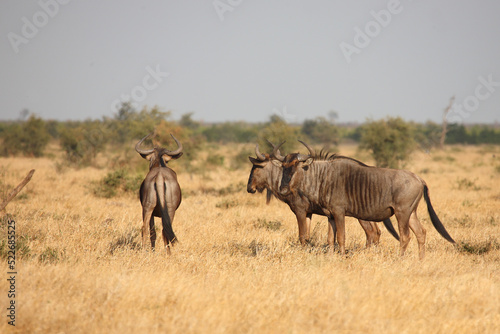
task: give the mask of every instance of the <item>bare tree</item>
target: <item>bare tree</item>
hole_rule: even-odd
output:
[[[445,147],[444,146],[447,130],[447,115],[449,112],[450,111],[455,99],[455,96],[452,96],[450,99],[448,106],[444,109],[443,116],[442,130],[440,140],[440,147],[441,149]]]

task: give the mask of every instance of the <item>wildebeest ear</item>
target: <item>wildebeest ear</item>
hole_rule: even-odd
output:
[[[306,167],[312,164],[313,160],[313,157],[312,159],[311,157],[307,159],[302,163],[302,167]]]
[[[164,154],[163,153],[162,158],[165,162],[165,163],[171,160],[174,160],[180,158],[183,154],[183,152],[181,152],[175,155],[172,155]]]
[[[272,163],[277,167],[282,167],[282,162],[278,160],[274,159],[272,159]]]
[[[260,160],[249,156],[249,159],[252,164],[260,167],[263,167],[266,162],[267,161],[262,161]]]
[[[140,153],[140,154],[142,157],[143,158],[149,161],[150,160],[151,160],[152,155],[153,157],[154,152],[149,154],[144,154]]]
[[[183,152],[181,152],[177,154],[169,157],[171,157],[171,159],[179,159],[183,154]]]

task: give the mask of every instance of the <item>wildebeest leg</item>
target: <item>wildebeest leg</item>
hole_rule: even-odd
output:
[[[327,241],[329,246],[332,252],[334,249],[334,247],[336,239],[336,229],[335,222],[333,218],[329,217],[328,220],[329,224],[328,225],[328,234]]]
[[[373,244],[378,244],[381,233],[381,232],[376,223],[374,222],[358,219],[359,222],[365,232],[366,236],[366,247],[370,247]]]
[[[400,237],[400,255],[403,256],[408,246],[409,242],[411,238],[410,233],[409,223],[410,217],[411,212],[406,212],[409,210],[403,210],[401,211],[396,211],[395,214],[398,222],[398,226]]]
[[[154,220],[154,215],[151,215],[150,222],[149,221],[150,235],[151,244],[153,251],[155,248],[156,236],[156,232]]]
[[[146,206],[148,205],[143,204],[143,216],[142,237],[142,245],[143,249],[147,249],[146,246],[148,238],[148,237],[152,237],[150,235],[150,223],[154,208],[154,206],[150,207]]]
[[[342,210],[336,210],[336,211],[333,215],[337,232],[337,239],[338,241],[340,254],[343,255],[345,254],[345,215],[342,213],[337,213],[337,212]]]
[[[299,241],[301,245],[305,245],[306,243],[307,224],[306,219],[307,221],[306,214],[304,213],[296,213],[297,223],[298,223],[299,235]]]
[[[168,234],[171,233],[173,234],[173,231],[169,232],[168,228],[165,224],[162,228],[162,234],[164,245],[166,249],[168,254],[170,254],[170,243],[171,243],[172,247],[177,240],[175,234],[174,234],[173,238],[169,243],[169,238]],[[170,228],[171,229],[172,224],[175,213],[175,209],[172,209],[168,210],[168,217],[164,217],[168,220]]]
[[[416,211],[417,210],[413,211],[410,217],[409,224],[410,227],[417,239],[419,248],[419,260],[423,260],[425,256],[425,249],[426,231],[419,221],[417,215]]]
[[[305,238],[306,242],[310,242],[311,236],[311,230],[310,232],[311,226],[311,221],[312,215],[313,214],[309,213],[307,214],[306,215],[306,233]]]

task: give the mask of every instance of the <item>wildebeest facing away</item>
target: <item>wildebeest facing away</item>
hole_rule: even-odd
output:
[[[315,156],[307,144],[301,142],[309,151],[309,155],[295,153],[282,157],[278,155],[279,164],[283,168],[280,186],[280,192],[284,197],[291,193],[307,199],[324,210],[325,214],[333,218],[337,228],[338,241],[341,254],[345,254],[345,215],[365,220],[376,221],[384,220],[395,214],[398,221],[400,240],[400,254],[404,255],[410,239],[410,227],[416,236],[418,242],[420,259],[425,258],[425,245],[426,231],[417,218],[417,208],[423,194],[431,220],[437,231],[449,242],[455,243],[442,224],[431,205],[428,188],[425,182],[419,177],[409,171],[374,167],[368,166],[360,162],[353,164],[354,159],[346,157],[334,155],[321,159]]]
[[[256,145],[255,152],[257,158],[249,157],[252,167],[247,185],[247,190],[249,193],[262,192],[265,188],[267,192],[267,203],[273,195],[281,201],[285,202],[296,216],[299,230],[299,240],[303,245],[310,239],[310,227],[312,214],[325,215],[324,211],[319,207],[310,202],[307,198],[291,194],[287,195],[280,194],[279,189],[279,185],[281,178],[281,168],[276,166],[271,162],[272,158],[269,154],[262,154],[259,150],[258,145]],[[371,245],[379,243],[380,231],[376,223],[363,220],[359,221],[365,232],[367,238],[366,245],[367,247]],[[328,243],[333,250],[335,233],[335,225],[331,221],[328,228]],[[398,240],[398,236],[389,218],[384,223],[393,236]],[[275,153],[280,156],[279,149]],[[274,148],[276,146],[270,143]],[[331,216],[328,221],[332,220]]]
[[[182,156],[183,145],[171,134],[178,147],[175,151],[170,151],[164,148],[158,147],[146,150],[140,149],[140,144],[154,134],[149,134],[138,142],[135,147],[136,150],[142,157],[150,162],[149,171],[141,185],[140,190],[140,199],[142,207],[142,216],[143,220],[142,235],[142,242],[143,248],[146,248],[148,235],[150,238],[152,249],[155,249],[156,235],[154,217],[161,217],[162,221],[162,233],[164,244],[170,254],[169,242],[173,244],[178,241],[172,229],[172,224],[176,210],[179,206],[181,202],[181,191],[178,183],[176,173],[166,165],[171,159],[177,159]]]

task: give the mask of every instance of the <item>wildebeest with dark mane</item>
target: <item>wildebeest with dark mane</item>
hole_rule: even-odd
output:
[[[410,239],[409,228],[415,233],[418,242],[420,259],[424,259],[426,231],[417,218],[417,208],[423,194],[433,226],[448,242],[455,243],[437,216],[431,204],[427,185],[420,177],[408,171],[368,166],[360,162],[352,163],[355,159],[336,155],[332,155],[323,159],[317,159],[308,145],[301,142],[309,151],[309,155],[295,153],[285,156],[275,155],[283,169],[280,185],[280,193],[284,196],[291,194],[306,198],[312,203],[322,209],[327,216],[333,217],[337,228],[338,241],[341,254],[345,254],[345,216],[349,216],[370,221],[379,221],[389,218],[394,214],[397,218],[400,237],[400,254],[404,255]],[[277,152],[278,146],[273,152]]]
[[[276,166],[272,162],[272,157],[268,154],[262,154],[259,150],[258,145],[256,145],[255,152],[257,158],[249,157],[252,166],[246,190],[250,193],[261,192],[267,190],[267,200],[268,204],[273,195],[281,201],[285,202],[296,216],[299,230],[299,240],[301,244],[305,244],[310,239],[310,230],[312,213],[325,216],[324,211],[319,207],[310,202],[307,198],[291,195],[282,195],[279,191],[279,185],[281,178],[281,168]],[[366,245],[367,247],[371,245],[379,243],[380,231],[376,223],[359,219],[359,221],[365,232],[367,238]],[[335,231],[336,227],[331,221],[328,228],[328,244],[333,248],[335,237]],[[384,223],[393,236],[398,237],[389,219]],[[275,153],[280,155],[279,150]],[[333,218],[329,216],[329,221]],[[274,144],[270,143],[274,148]]]
[[[152,133],[143,138],[136,144],[135,149],[142,157],[150,162],[149,171],[141,185],[140,190],[140,199],[142,207],[142,216],[143,220],[142,235],[142,244],[145,249],[149,235],[152,248],[155,249],[156,235],[154,217],[161,217],[162,221],[162,233],[164,244],[170,254],[170,249],[169,244],[174,244],[177,240],[172,228],[172,224],[176,210],[179,206],[181,202],[181,190],[177,180],[177,174],[166,164],[173,159],[177,159],[182,156],[183,145],[171,134],[178,147],[175,151],[170,151],[164,148],[155,146],[154,148],[145,150],[140,148],[142,142],[154,134]]]

